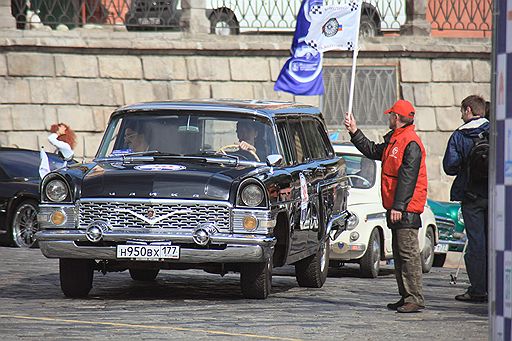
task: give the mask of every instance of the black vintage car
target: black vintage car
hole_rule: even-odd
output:
[[[37,234],[42,253],[47,257],[60,259],[61,288],[67,297],[87,296],[92,287],[94,269],[104,272],[128,270],[134,280],[153,281],[161,269],[184,269],[197,268],[216,273],[240,272],[242,295],[248,298],[266,298],[271,288],[272,268],[294,263],[299,286],[320,288],[326,280],[329,260],[329,234],[344,229],[348,215],[346,211],[347,185],[344,161],[335,155],[327,135],[321,113],[315,107],[279,102],[198,100],[185,102],[158,102],[138,104],[122,107],[112,114],[94,163],[77,165],[47,175],[42,181],[39,219],[42,231]]]
[[[14,148],[0,148],[0,231],[3,241],[18,247],[31,247],[36,245],[34,235],[38,231],[37,216],[37,212],[40,196],[39,191],[40,177],[39,173],[40,159],[40,151]],[[51,153],[47,153],[50,165],[54,169],[58,168],[62,161],[56,154]]]

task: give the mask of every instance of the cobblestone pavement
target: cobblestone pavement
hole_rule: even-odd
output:
[[[95,273],[94,286],[88,299],[66,299],[60,290],[57,260],[45,259],[37,249],[19,249],[0,247],[0,334],[3,340],[25,339],[78,340],[99,339],[116,340],[149,339],[204,340],[208,339],[257,340],[351,340],[486,340],[488,331],[487,305],[457,302],[452,298],[465,290],[467,279],[465,272],[459,273],[457,285],[450,285],[450,273],[455,273],[455,269],[435,268],[423,277],[427,309],[418,314],[400,314],[387,310],[385,305],[398,299],[395,279],[390,268],[386,267],[377,279],[359,279],[356,266],[331,270],[323,289],[308,289],[298,287],[291,267],[276,271],[271,295],[265,300],[248,300],[241,298],[238,274],[231,274],[223,277],[194,270],[160,272],[156,282],[144,283],[132,281],[127,272],[106,274]]]

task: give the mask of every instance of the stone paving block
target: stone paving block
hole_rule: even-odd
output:
[[[490,100],[491,88],[489,83],[461,83],[454,86],[454,94],[456,103],[453,104],[460,106],[461,101],[465,98],[470,95],[478,95],[482,96],[486,100]]]
[[[413,84],[409,83],[400,83],[401,92],[403,96],[403,98],[409,101],[416,107],[415,99],[414,94],[414,88]]]
[[[123,94],[117,94],[116,87],[116,83],[111,82],[107,80],[82,80],[78,82],[79,96],[79,103],[83,105],[106,105],[111,106],[116,105],[120,105],[124,104],[123,98]],[[117,87],[121,87],[120,83]]]
[[[0,78],[0,103],[31,103],[30,96],[30,92],[29,81],[21,79],[5,78]]]
[[[254,95],[253,88],[251,83],[231,82],[223,83],[219,82],[217,83],[212,83],[211,87],[212,93],[212,98],[221,99],[254,99]]]
[[[140,79],[143,77],[142,68],[142,64],[140,58],[135,56],[98,56],[100,76],[102,78],[130,79]]]
[[[429,82],[432,80],[431,61],[430,59],[419,59],[400,59],[400,76],[402,82],[411,82],[409,83],[418,82],[424,83]]]
[[[96,130],[94,117],[92,108],[84,106],[62,106],[57,108],[58,121],[66,123],[70,125],[74,131],[89,131],[91,132]]]
[[[187,64],[188,76],[188,80],[209,81],[222,80],[227,81],[231,79],[229,60],[228,58],[216,57],[191,57],[186,60]]]
[[[0,106],[0,131],[9,131],[13,129],[13,122],[11,110],[13,108],[10,106]]]
[[[102,138],[102,134],[82,134],[81,144],[82,142],[83,146],[83,150],[85,151],[85,156],[83,151],[82,151],[80,156],[83,156],[91,158],[95,156],[95,155],[98,150]]]
[[[472,64],[470,60],[437,59],[433,59],[432,62],[432,74],[434,82],[469,82],[473,80]]]
[[[153,87],[151,83],[143,81],[127,81],[123,83],[124,96],[126,103],[134,103],[152,101],[157,100],[153,91]]]
[[[282,101],[290,101],[290,102],[294,100],[294,96],[286,92],[278,91],[274,91],[274,83],[257,83],[253,85],[254,98],[257,99],[279,100]]]
[[[44,120],[44,124],[47,130],[49,130],[52,124],[58,123],[57,108],[56,106],[52,106],[45,105],[43,108]]]
[[[472,61],[473,69],[473,80],[474,82],[478,82],[489,83],[491,79],[491,63],[490,61],[480,60],[474,60]]]
[[[168,86],[168,82],[158,81],[152,81],[151,84],[153,89],[153,93],[155,98],[155,100],[168,100],[170,99]]]
[[[418,106],[431,106],[432,104],[432,97],[430,85],[427,83],[421,83],[419,84],[414,84],[412,85],[414,96],[414,104]]]
[[[76,55],[66,54],[64,55],[55,55],[56,73],[57,76],[73,77],[88,78],[95,78],[99,77],[99,73],[98,60],[96,56],[88,55]]]
[[[298,103],[310,105],[314,106],[319,107],[320,103],[320,96],[294,96],[294,101]]]
[[[284,64],[287,59],[275,58],[270,58],[269,61],[270,73],[271,77],[271,81],[274,82],[277,80],[280,73]]]
[[[447,132],[418,132],[426,149],[427,155],[432,155],[443,156],[445,152],[447,143],[451,133]]]
[[[30,79],[29,82],[30,86],[32,103],[68,104],[74,104],[78,103],[78,88],[77,81],[73,79],[61,78],[43,78],[39,79]]]
[[[95,131],[98,132],[103,133],[107,126],[107,122],[108,122],[105,116],[109,117],[111,112],[113,112],[111,110],[104,107],[91,107],[93,117],[94,121]]]
[[[416,126],[417,131],[437,131],[437,126],[436,117],[434,109],[430,107],[415,107],[416,111],[416,116],[415,114],[414,122]]]
[[[436,106],[451,106],[455,104],[454,95],[454,88],[451,84],[447,83],[430,83],[431,93],[431,97],[432,101],[429,105]]]
[[[450,197],[450,194],[451,182],[442,181],[433,179],[435,180],[429,180],[428,183],[428,196],[430,199],[444,201],[449,201]]]
[[[45,130],[45,119],[43,111],[42,106],[38,105],[18,105],[12,107],[13,126],[13,130]]]
[[[435,109],[438,128],[441,131],[445,131],[452,132],[464,123],[461,118],[460,107],[441,107]]]
[[[443,172],[442,163],[443,156],[435,155],[427,155],[427,163],[426,161],[428,179],[429,183],[431,181],[439,180],[440,179]]]
[[[55,68],[53,55],[40,53],[7,53],[7,62],[8,72],[10,76],[48,76],[52,77],[55,76]]]
[[[12,147],[32,149],[38,149],[38,142],[36,134],[27,134],[26,132],[12,131],[13,132],[8,132],[4,135],[7,137],[7,141],[6,145]]]
[[[172,82],[168,85],[169,93],[169,99],[174,100],[184,99],[205,98],[211,98],[211,87],[209,83],[203,82]]]
[[[270,81],[271,77],[270,72],[270,66],[268,60],[263,58],[238,57],[238,58],[233,57],[229,60],[231,75],[232,80],[237,81]]]
[[[144,78],[150,80],[187,80],[187,67],[186,62],[184,57],[167,56],[165,57],[153,57],[144,56],[142,59],[144,74]]]

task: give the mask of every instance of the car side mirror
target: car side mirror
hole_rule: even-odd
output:
[[[267,165],[272,167],[277,166],[278,166],[282,163],[283,159],[283,156],[279,154],[273,154],[267,156],[266,161]]]

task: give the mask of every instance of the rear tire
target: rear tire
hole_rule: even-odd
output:
[[[434,233],[432,227],[428,227],[427,230],[425,237],[425,247],[421,253],[421,257],[422,271],[423,273],[427,273],[431,270],[434,260],[434,248],[435,248],[434,244],[435,240],[434,237]]]
[[[158,275],[160,270],[161,269],[129,269],[129,272],[132,279],[136,281],[142,281],[147,282],[154,281]]]
[[[434,255],[434,259],[433,264],[434,267],[443,267],[446,260],[447,254],[445,253],[443,254],[438,254]]]
[[[73,298],[79,298],[87,296],[92,287],[93,277],[93,269],[94,261],[87,259],[59,259],[60,281],[62,291],[66,297]]]
[[[255,299],[263,299],[267,298],[270,292],[272,283],[272,257],[267,262],[255,263],[245,263],[241,264],[241,275],[240,280],[242,293],[244,298]]]
[[[377,228],[374,228],[370,236],[367,249],[360,261],[360,268],[361,276],[367,278],[377,278],[380,270],[380,259],[381,245],[380,236]]]
[[[36,247],[37,243],[35,239],[35,233],[39,230],[39,226],[37,220],[38,202],[32,199],[28,199],[17,204],[14,210],[12,220],[9,229],[9,242],[13,245],[17,247],[27,248]]]
[[[316,254],[301,260],[295,264],[295,268],[296,278],[299,285],[301,287],[321,288],[325,282],[327,277],[329,261],[329,239],[327,236],[324,241],[320,246]]]

